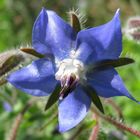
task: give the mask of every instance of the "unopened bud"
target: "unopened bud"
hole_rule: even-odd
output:
[[[7,52],[1,53],[0,56],[0,76],[2,76],[10,71],[16,67],[23,61],[24,61],[24,58],[22,54],[17,52],[18,51],[9,51]]]
[[[140,32],[133,32],[135,33],[131,33],[131,37],[132,36],[134,40],[136,40],[140,41]]]
[[[129,19],[127,24],[129,25],[126,25],[130,28],[136,28],[140,27],[140,17],[133,17],[135,18],[131,18]]]
[[[131,17],[127,22],[126,28],[125,28],[124,32],[126,36],[127,37],[134,40],[139,41],[140,41],[140,17]]]

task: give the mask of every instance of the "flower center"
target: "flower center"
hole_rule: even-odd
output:
[[[84,64],[80,61],[76,59],[65,59],[61,61],[58,66],[58,70],[55,75],[56,80],[59,80],[61,83],[62,91],[61,89],[60,95],[60,99],[62,99],[68,95],[75,87],[80,80],[85,79],[85,71]]]
[[[62,60],[59,64],[58,68],[59,68],[55,75],[56,80],[58,80],[63,81],[61,80],[65,77],[71,77],[69,76],[74,75],[79,82],[80,79],[84,79],[85,77],[85,71],[84,64],[80,61],[76,59],[66,59]]]

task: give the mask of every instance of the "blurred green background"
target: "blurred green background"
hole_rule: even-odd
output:
[[[104,23],[110,20],[113,16],[117,8],[121,8],[121,16],[122,26],[125,27],[127,19],[132,16],[140,16],[140,0],[58,0],[18,0],[0,0],[0,52],[19,47],[24,44],[31,44],[31,40],[32,28],[34,22],[39,12],[43,6],[47,8],[55,11],[63,18],[68,21],[68,17],[67,12],[73,8],[77,9],[78,7],[82,14],[86,15],[87,21],[85,24],[85,27],[91,27],[99,25]],[[78,127],[67,133],[62,135],[58,133],[55,129],[57,126],[57,116],[56,118],[57,107],[55,106],[50,110],[48,112],[44,112],[44,108],[47,98],[39,98],[33,106],[28,110],[24,116],[21,124],[18,130],[17,136],[17,140],[59,140],[71,139],[71,137],[76,133],[80,134],[76,138],[76,140],[87,140],[91,132],[92,128],[94,124],[92,120],[92,113],[90,112],[84,121]],[[7,140],[11,136],[11,132],[13,127],[13,123],[16,117],[26,104],[32,97],[15,89],[10,86],[12,85],[7,85],[2,87],[1,86],[0,94],[1,98],[0,99],[0,140]],[[140,100],[140,46],[139,41],[131,40],[124,36],[123,39],[123,49],[122,57],[127,55],[135,59],[135,63],[129,66],[125,66],[118,69],[118,71],[122,77],[127,87],[132,94],[136,99]],[[120,108],[124,116],[124,122],[128,125],[139,130],[140,130],[140,105],[139,105],[125,97],[116,97],[112,99]],[[118,132],[121,138],[118,138],[118,140],[137,140],[140,139],[128,133],[122,133],[117,129],[108,123],[102,122],[100,127],[100,134],[98,140],[116,140],[113,137],[112,130],[114,130],[115,134]],[[116,113],[108,103],[104,103],[105,109],[106,114],[110,115],[115,118],[118,118]],[[6,100],[12,107],[12,111],[8,112],[3,108],[3,104]],[[88,125],[92,122],[92,126]]]

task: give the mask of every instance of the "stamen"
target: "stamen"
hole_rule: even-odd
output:
[[[65,98],[69,93],[73,91],[77,84],[81,80],[85,79],[85,71],[86,73],[85,69],[84,64],[79,60],[72,58],[68,58],[70,59],[66,59],[62,60],[59,64],[61,65],[58,66],[58,70],[55,74],[55,78],[61,82],[61,88],[62,88],[59,94],[59,100],[61,100]]]
[[[75,87],[77,83],[77,80],[75,75],[73,74],[71,74],[71,75],[67,77],[65,76],[61,82],[62,90],[61,88],[59,100],[63,100],[64,98],[68,96],[68,95]]]
[[[76,76],[73,74],[72,74],[69,76],[68,77],[66,80],[65,86],[67,86],[65,87],[69,86],[69,88],[76,79]]]

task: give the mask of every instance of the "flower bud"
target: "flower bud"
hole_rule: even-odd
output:
[[[127,24],[125,30],[124,29],[125,34],[127,37],[136,41],[140,41],[140,17],[131,17],[127,22]]]
[[[23,61],[24,61],[24,57],[23,57],[22,53],[18,53],[17,51],[6,51],[8,52],[1,53],[0,56],[0,76],[1,76],[7,73],[16,67]]]

